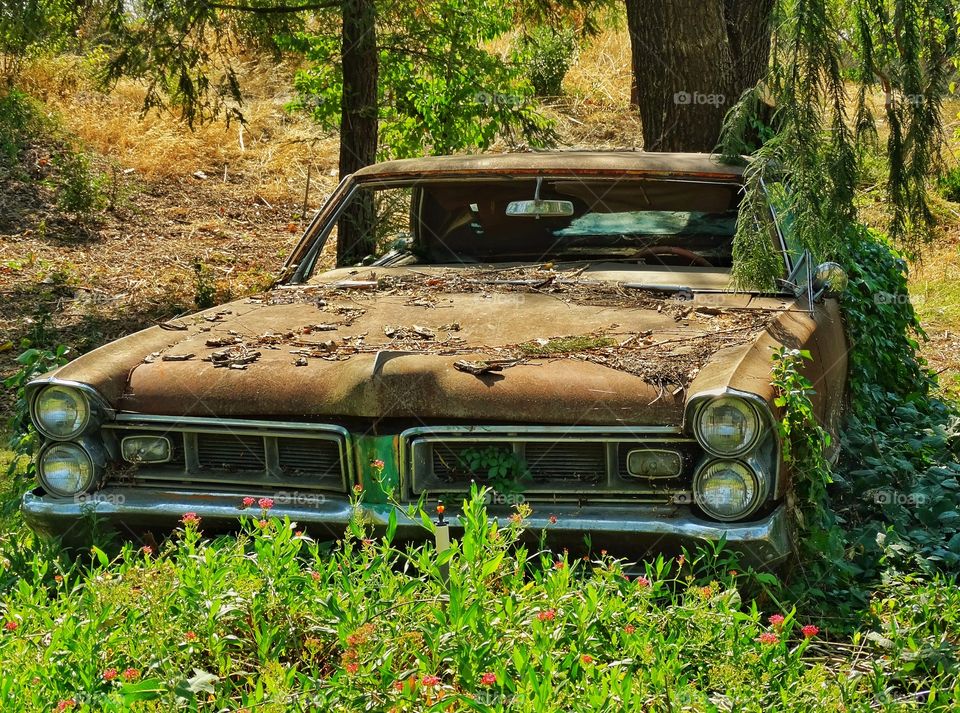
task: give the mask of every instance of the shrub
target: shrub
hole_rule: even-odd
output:
[[[956,166],[947,170],[937,178],[936,184],[940,193],[945,199],[953,202],[960,203],[960,166]]]
[[[555,28],[547,26],[537,26],[531,33],[523,35],[518,43],[518,54],[526,76],[538,97],[556,97],[562,95],[562,82],[574,59],[577,46],[574,31],[570,28]]]

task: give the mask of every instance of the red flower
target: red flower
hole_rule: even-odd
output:
[[[558,560],[554,563],[553,568],[556,569],[562,569],[566,566],[564,561],[560,560]]]
[[[188,641],[195,641],[197,638],[197,634],[193,631],[187,631],[184,636],[185,640]]]
[[[146,555],[152,555],[154,551],[152,546],[148,545],[145,545],[141,547],[141,551]]]
[[[122,674],[123,678],[128,682],[135,681],[139,679],[141,674],[139,670],[134,668],[127,668]]]
[[[385,467],[384,461],[380,459],[373,459],[370,463],[371,466],[376,469],[381,470]]]
[[[354,662],[349,662],[345,664],[345,668],[348,674],[355,674],[359,669],[359,665]]]
[[[71,698],[59,701],[56,707],[56,711],[61,712],[76,707],[76,701]]]
[[[404,688],[404,682],[399,680],[394,683],[394,689],[400,692],[402,692]]]
[[[645,588],[650,586],[650,580],[643,576],[639,576],[636,580],[636,585],[641,588]]]
[[[108,682],[113,680],[117,678],[119,674],[116,668],[109,668],[104,671],[102,675],[103,680]]]
[[[200,519],[195,512],[189,512],[185,513],[181,519],[181,522],[185,525],[194,524],[198,524],[200,521]]]
[[[551,621],[555,619],[555,611],[552,609],[547,609],[537,613],[538,620],[543,621]]]
[[[776,633],[769,632],[765,632],[760,634],[758,641],[765,645],[773,645],[778,643],[779,639]]]
[[[772,614],[768,619],[769,623],[774,627],[779,629],[783,624],[785,619],[783,615],[779,614]]]
[[[629,624],[624,627],[624,632],[629,635],[634,633],[636,629],[633,625]]]
[[[15,631],[19,626],[18,622],[10,620],[12,621],[7,621],[4,625],[5,630],[10,631]]]
[[[593,658],[589,655],[585,654],[581,656],[581,661],[585,664],[589,664],[593,662]]]
[[[257,522],[257,526],[263,529],[267,528],[270,524],[269,520],[263,519],[259,519]]]
[[[491,672],[487,672],[482,675],[480,681],[482,685],[487,686],[494,685],[496,682],[496,675]]]
[[[548,519],[549,523],[552,524],[557,524],[558,520],[557,516],[552,514],[551,514]]]
[[[360,484],[355,484],[353,488],[354,493],[358,494],[362,493],[364,487]]]
[[[258,505],[261,509],[265,510],[269,510],[274,506],[274,502],[272,498],[265,497],[258,499]]]
[[[819,628],[814,625],[804,625],[801,630],[803,636],[808,639],[816,636],[819,632]]]
[[[248,496],[243,498],[242,503],[242,507],[245,508],[251,507],[256,501],[256,499],[250,496]]]
[[[315,571],[311,571],[311,576],[314,581],[318,581],[321,579],[321,575],[319,572]]]
[[[439,685],[440,681],[439,677],[432,675],[427,675],[422,677],[422,684],[425,686],[435,687],[435,686]]]

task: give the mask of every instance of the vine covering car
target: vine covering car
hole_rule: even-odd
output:
[[[444,499],[455,527],[454,505],[475,483],[490,486],[490,515],[504,517],[519,500],[530,504],[529,530],[545,530],[551,540],[627,553],[722,537],[757,563],[778,564],[791,553],[790,471],[783,460],[770,375],[773,348],[808,349],[816,413],[829,431],[837,424],[845,386],[847,348],[836,298],[846,276],[836,264],[817,265],[791,241],[787,216],[778,214],[775,185],[761,214],[746,216],[766,231],[780,271],[777,289],[764,293],[735,288],[733,236],[744,206],[742,170],[706,155],[629,152],[550,152],[399,160],[374,165],[344,179],[293,250],[276,284],[267,292],[143,330],[91,352],[29,384],[31,416],[44,441],[37,457],[38,485],[22,499],[25,518],[37,530],[78,538],[89,513],[124,532],[169,528],[191,511],[209,528],[235,524],[243,498],[270,497],[275,515],[285,515],[320,536],[339,537],[352,514],[351,494],[361,487],[363,516],[382,527],[395,518],[400,536],[425,537],[421,523],[406,516],[408,503]]]

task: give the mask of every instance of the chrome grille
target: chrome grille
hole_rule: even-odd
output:
[[[689,493],[693,456],[700,451],[695,441],[669,429],[650,428],[650,432],[625,428],[605,430],[590,428],[510,427],[426,427],[410,429],[401,435],[402,469],[401,477],[406,497],[414,499],[423,494],[461,493],[469,489],[471,482],[492,486],[493,481],[483,467],[472,473],[463,456],[470,450],[497,449],[527,475],[517,485],[525,500],[553,502],[644,502],[664,504],[683,501],[676,496]],[[628,477],[622,460],[628,451],[638,448],[669,450],[680,454],[685,470],[679,479]]]
[[[120,414],[117,420],[103,426],[106,431],[116,431],[117,438],[133,435],[164,435],[170,439],[173,449],[171,461],[161,464],[128,465],[116,476],[128,485],[201,487],[205,490],[235,486],[244,490],[275,491],[286,489],[346,492],[351,477],[347,446],[348,434],[342,427],[310,424],[273,423],[260,421],[199,419],[193,418],[169,419],[151,416],[136,416]]]
[[[196,435],[196,448],[198,464],[201,468],[226,471],[266,471],[266,459],[264,439],[256,436],[242,436],[230,434],[219,434],[201,433]]]

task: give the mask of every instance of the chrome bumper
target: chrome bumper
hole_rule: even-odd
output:
[[[700,519],[690,514],[677,514],[677,509],[657,506],[543,504],[534,506],[535,512],[527,520],[527,532],[538,534],[545,530],[548,543],[578,546],[589,536],[594,551],[603,547],[616,556],[632,555],[642,551],[674,550],[680,546],[725,537],[729,547],[741,553],[748,562],[757,566],[774,567],[787,559],[792,551],[792,533],[785,508],[781,505],[766,517],[747,523],[718,523]],[[106,488],[84,499],[60,499],[30,491],[23,497],[22,510],[26,522],[37,531],[62,537],[66,543],[81,543],[89,532],[88,524],[111,527],[126,536],[153,530],[171,530],[185,513],[192,512],[201,518],[203,531],[229,531],[244,512],[238,506],[246,493],[217,493],[129,488]],[[282,518],[286,516],[309,531],[317,539],[341,539],[353,512],[346,497],[306,493],[276,497],[269,515]],[[364,521],[384,529],[392,511],[396,510],[398,538],[415,540],[429,537],[419,519],[410,519],[404,511],[387,504],[363,504]],[[505,519],[511,514],[508,507],[488,506],[490,516]],[[452,506],[447,518],[455,532],[460,526]],[[259,515],[256,505],[245,514]]]

